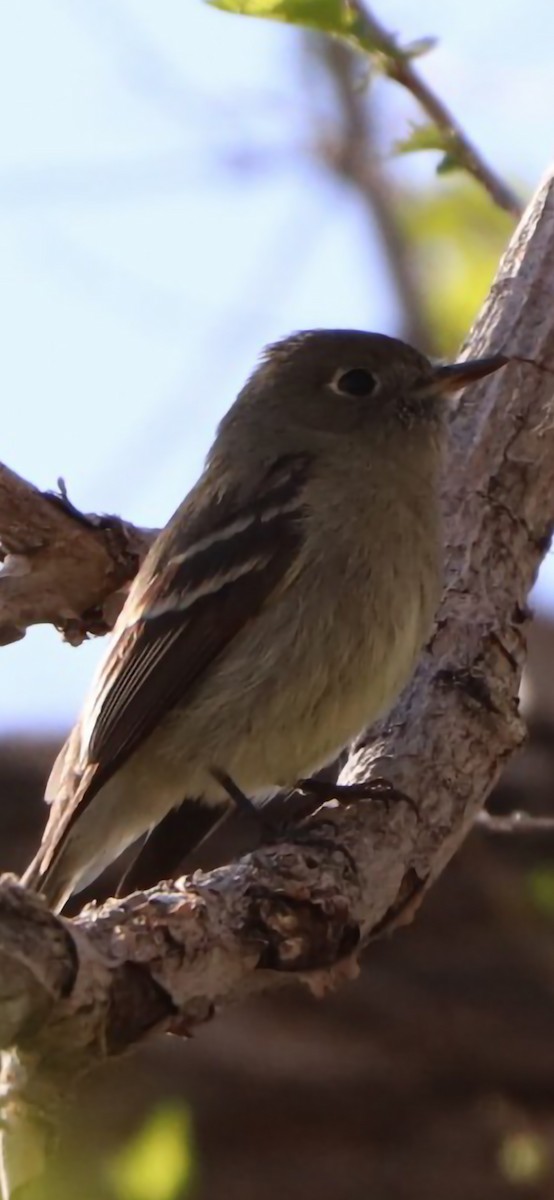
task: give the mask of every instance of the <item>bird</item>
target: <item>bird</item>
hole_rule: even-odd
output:
[[[270,345],[219,425],[200,478],[154,542],[132,584],[76,724],[55,763],[45,793],[51,810],[38,851],[21,882],[40,892],[57,912],[125,850],[147,837],[128,882],[155,871],[159,853],[180,863],[231,810],[238,794],[256,806],[326,765],[390,707],[409,679],[432,627],[442,587],[440,476],[447,427],[448,395],[502,367],[508,360],[502,355],[441,366],[397,338],[361,330],[317,329],[297,332]]]

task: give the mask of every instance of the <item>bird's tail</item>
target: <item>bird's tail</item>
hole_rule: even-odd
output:
[[[23,886],[38,892],[44,896],[49,907],[55,912],[60,912],[73,891],[73,879],[63,868],[63,857],[61,863],[55,859],[51,864],[45,867],[45,847],[41,846],[32,861],[23,874],[20,881]]]
[[[154,827],[143,842],[131,864],[123,875],[117,891],[118,896],[127,895],[132,891],[146,890],[162,880],[175,878],[180,872],[186,859],[215,829],[229,814],[233,807],[228,804],[208,805],[197,800],[185,800],[179,807],[171,810],[159,824]]]
[[[197,800],[186,800],[177,808],[171,810],[143,841],[130,865],[126,870],[117,889],[118,896],[155,886],[161,880],[175,877],[187,857],[220,823],[232,808],[227,804],[210,806]],[[62,844],[52,857],[49,843],[44,841],[20,880],[22,884],[42,894],[53,911],[60,912],[72,894],[82,890],[97,877],[109,860],[100,866],[97,862],[80,875],[76,874],[71,862],[71,855]]]

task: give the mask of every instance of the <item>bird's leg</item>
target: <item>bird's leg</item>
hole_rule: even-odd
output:
[[[238,811],[246,815],[250,819],[254,818],[265,836],[269,841],[297,842],[301,845],[319,850],[327,850],[331,853],[342,852],[348,860],[352,870],[356,872],[356,865],[349,851],[339,843],[311,828],[304,829],[292,826],[289,830],[285,829],[259,807],[245,794],[228,774],[218,768],[211,768],[211,774],[224,790],[235,805]],[[324,781],[312,780],[303,780],[302,783],[313,783],[318,784]],[[334,789],[336,785],[324,784],[325,788]],[[330,791],[326,798],[330,798],[335,792]]]
[[[304,846],[327,850],[331,853],[342,852],[348,860],[352,870],[356,872],[356,865],[349,851],[339,843],[310,827],[304,828],[292,825],[287,830],[266,811],[251,800],[227,773],[218,768],[212,768],[211,773],[232,801],[239,812],[256,821],[262,832],[262,836],[271,841],[295,841]],[[377,778],[361,784],[342,785],[317,778],[304,778],[299,780],[294,790],[302,794],[314,796],[320,804],[333,799],[343,804],[358,800],[377,800],[387,803],[396,800],[403,800],[418,815],[417,807],[411,798],[398,790],[387,779]]]
[[[327,849],[332,852],[340,849],[335,842],[314,830],[295,827],[293,823],[288,827],[271,816],[249,798],[227,773],[218,768],[211,768],[211,774],[224,790],[232,801],[239,812],[247,816],[250,820],[254,818],[262,834],[262,839],[272,842],[287,841],[295,841],[308,846],[312,845],[317,849]],[[344,851],[350,860],[351,856]]]
[[[251,820],[254,819],[258,827],[262,830],[262,834],[268,837],[274,837],[279,831],[275,822],[264,809],[264,805],[256,805],[242,790],[227,773],[216,767],[211,767],[211,775],[220,785],[234,804],[237,810]]]
[[[218,768],[215,767],[210,770],[213,777],[225,791],[228,797],[232,800],[239,812],[258,818],[259,814],[254,803],[239,787],[228,774]]]

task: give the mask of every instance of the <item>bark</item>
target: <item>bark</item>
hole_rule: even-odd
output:
[[[4,560],[0,578],[0,646],[20,640],[31,625],[50,622],[63,632],[64,639],[77,646],[88,634],[102,634],[112,627],[125,598],[125,588],[134,576],[157,531],[139,529],[115,516],[83,514],[68,500],[62,480],[60,493],[42,492],[0,463],[0,541]]]
[[[278,844],[213,872],[87,911],[73,922],[51,916],[40,902],[7,880],[0,892],[0,1045],[13,1048],[5,1061],[6,1100],[3,1151],[5,1192],[10,1198],[40,1172],[59,1098],[73,1079],[105,1057],[117,1054],[156,1028],[187,1032],[223,1005],[296,976],[320,991],[354,972],[358,946],[411,918],[423,895],[465,837],[500,770],[523,736],[516,700],[525,653],[526,597],[547,546],[552,513],[554,344],[554,180],[549,178],[535,196],[500,266],[498,276],[467,346],[471,356],[502,352],[534,361],[513,363],[461,401],[452,421],[452,450],[444,485],[447,553],[446,589],[434,636],[414,680],[387,721],[360,741],[343,772],[342,783],[386,776],[413,801],[392,797],[326,809],[309,822],[307,840]]]

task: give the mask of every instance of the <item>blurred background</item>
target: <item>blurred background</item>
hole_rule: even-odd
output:
[[[412,98],[338,44],[298,30],[223,14],[196,0],[29,0],[3,9],[0,45],[0,383],[4,407],[2,460],[43,489],[63,475],[72,501],[86,511],[115,511],[143,525],[162,525],[195,479],[217,424],[266,342],[302,326],[355,326],[399,334],[433,354],[454,354],[476,315],[515,221],[460,172],[436,175],[437,153],[394,154],[394,146],[422,116]],[[496,839],[475,831],[430,897],[414,928],[371,950],[359,981],[322,1003],[295,991],[227,1013],[188,1044],[163,1038],[81,1084],[51,1176],[52,1195],[64,1200],[237,1200],[318,1195],[323,1200],[554,1197],[554,838]],[[548,0],[535,0],[530,21],[517,0],[446,6],[442,0],[384,0],[375,14],[405,42],[429,33],[439,41],[418,67],[498,172],[527,199],[552,155],[554,10]],[[19,869],[29,858],[44,819],[39,797],[56,749],[75,716],[102,644],[66,647],[52,629],[34,629],[22,642],[2,649],[0,688],[0,835],[3,868]],[[551,812],[554,790],[554,560],[548,555],[532,598],[536,611],[524,695],[531,740],[496,790],[492,806]]]

